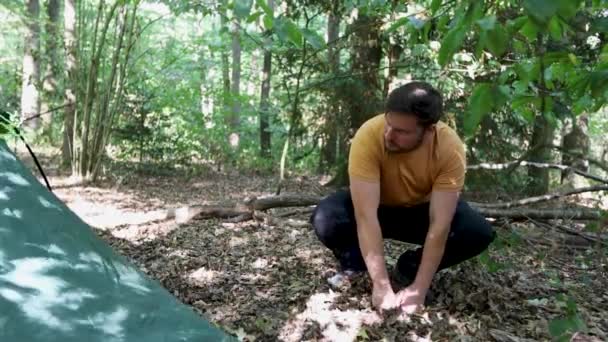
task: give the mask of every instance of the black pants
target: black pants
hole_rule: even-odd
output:
[[[362,271],[366,268],[358,243],[356,223],[350,191],[340,191],[321,200],[315,209],[311,217],[311,222],[320,241],[334,253],[343,269],[348,269]],[[452,266],[471,258],[483,252],[495,238],[495,232],[485,218],[469,206],[465,201],[459,200],[452,222],[444,254],[438,270]],[[383,238],[392,239],[415,244],[423,245],[429,228],[429,202],[411,207],[394,207],[380,206],[378,210],[378,217],[382,232]],[[405,251],[398,259],[397,268],[402,275],[414,280],[422,255],[422,247],[417,249]]]

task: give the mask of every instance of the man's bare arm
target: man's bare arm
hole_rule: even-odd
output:
[[[442,192],[434,191],[431,196],[429,213],[430,217],[430,223],[429,228],[424,245],[422,258],[413,286],[422,293],[426,293],[430,285],[444,254],[446,243],[449,233],[452,220],[457,206],[459,194],[458,192]]]
[[[390,289],[390,283],[385,263],[383,243],[383,239],[377,215],[380,197],[380,187],[378,182],[368,182],[352,179],[350,187],[356,217],[358,236],[361,251],[374,287],[378,290],[381,289]]]

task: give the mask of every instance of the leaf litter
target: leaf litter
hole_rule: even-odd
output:
[[[337,272],[337,265],[331,253],[319,243],[309,225],[300,226],[252,220],[239,223],[230,223],[215,219],[195,220],[181,226],[172,221],[150,222],[132,217],[157,209],[217,201],[228,201],[272,193],[276,187],[276,179],[242,174],[210,174],[131,177],[117,186],[115,182],[100,183],[94,186],[59,186],[54,192],[95,230],[98,235],[203,317],[245,341],[540,341],[557,339],[550,333],[563,334],[562,339],[576,341],[608,341],[608,295],[604,292],[608,282],[606,252],[593,247],[574,250],[512,240],[514,226],[496,225],[503,249],[493,245],[487,254],[437,274],[433,283],[434,301],[420,313],[406,317],[394,312],[381,316],[373,310],[370,301],[371,284],[366,276],[361,276],[339,288],[331,287],[326,280]],[[323,194],[327,193],[314,178],[299,178],[284,185],[284,192]],[[388,264],[394,263],[402,251],[411,246],[398,242],[389,241],[385,244]],[[269,214],[276,218],[287,214],[291,220],[307,221],[309,213],[283,209],[270,209]],[[67,181],[56,175],[52,180],[56,185]]]

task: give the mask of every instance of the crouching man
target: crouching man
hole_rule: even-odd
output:
[[[422,82],[411,82],[392,91],[387,99],[384,113],[371,118],[360,127],[353,138],[348,163],[350,189],[333,194],[321,200],[312,215],[311,221],[319,240],[335,254],[344,275],[367,271],[373,284],[372,303],[379,310],[398,308],[409,314],[422,306],[436,271],[458,264],[483,252],[494,239],[495,233],[487,220],[458,197],[464,185],[466,165],[464,145],[456,132],[440,120],[443,105],[441,95],[429,84]],[[405,287],[396,293],[391,286],[385,261],[383,243],[384,237],[420,245],[419,249],[406,251],[400,256],[391,274],[397,282]]]

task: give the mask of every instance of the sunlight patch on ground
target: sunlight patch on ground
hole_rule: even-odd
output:
[[[241,237],[234,236],[230,239],[229,244],[229,245],[232,249],[233,248],[246,245],[249,241],[249,240],[250,239]]]
[[[75,212],[88,224],[95,227],[103,229],[113,228],[125,225],[140,225],[150,222],[162,220],[166,217],[166,213],[162,210],[157,210],[146,212],[129,212],[118,209],[112,205],[107,205],[96,202],[91,202],[80,197],[68,203],[68,207]]]
[[[370,310],[349,310],[343,311],[331,307],[339,294],[332,291],[328,293],[317,293],[311,296],[306,304],[306,309],[284,325],[279,334],[279,339],[287,341],[297,341],[301,340],[307,325],[314,324],[318,324],[324,337],[331,341],[351,341],[356,338],[362,325],[369,325],[381,322],[381,318],[377,313]]]
[[[258,258],[252,263],[252,267],[256,269],[263,269],[267,267],[269,262],[264,258]]]
[[[202,267],[190,273],[187,277],[189,283],[193,285],[201,287],[205,287],[216,283],[223,273],[213,270],[208,269],[204,267]]]

